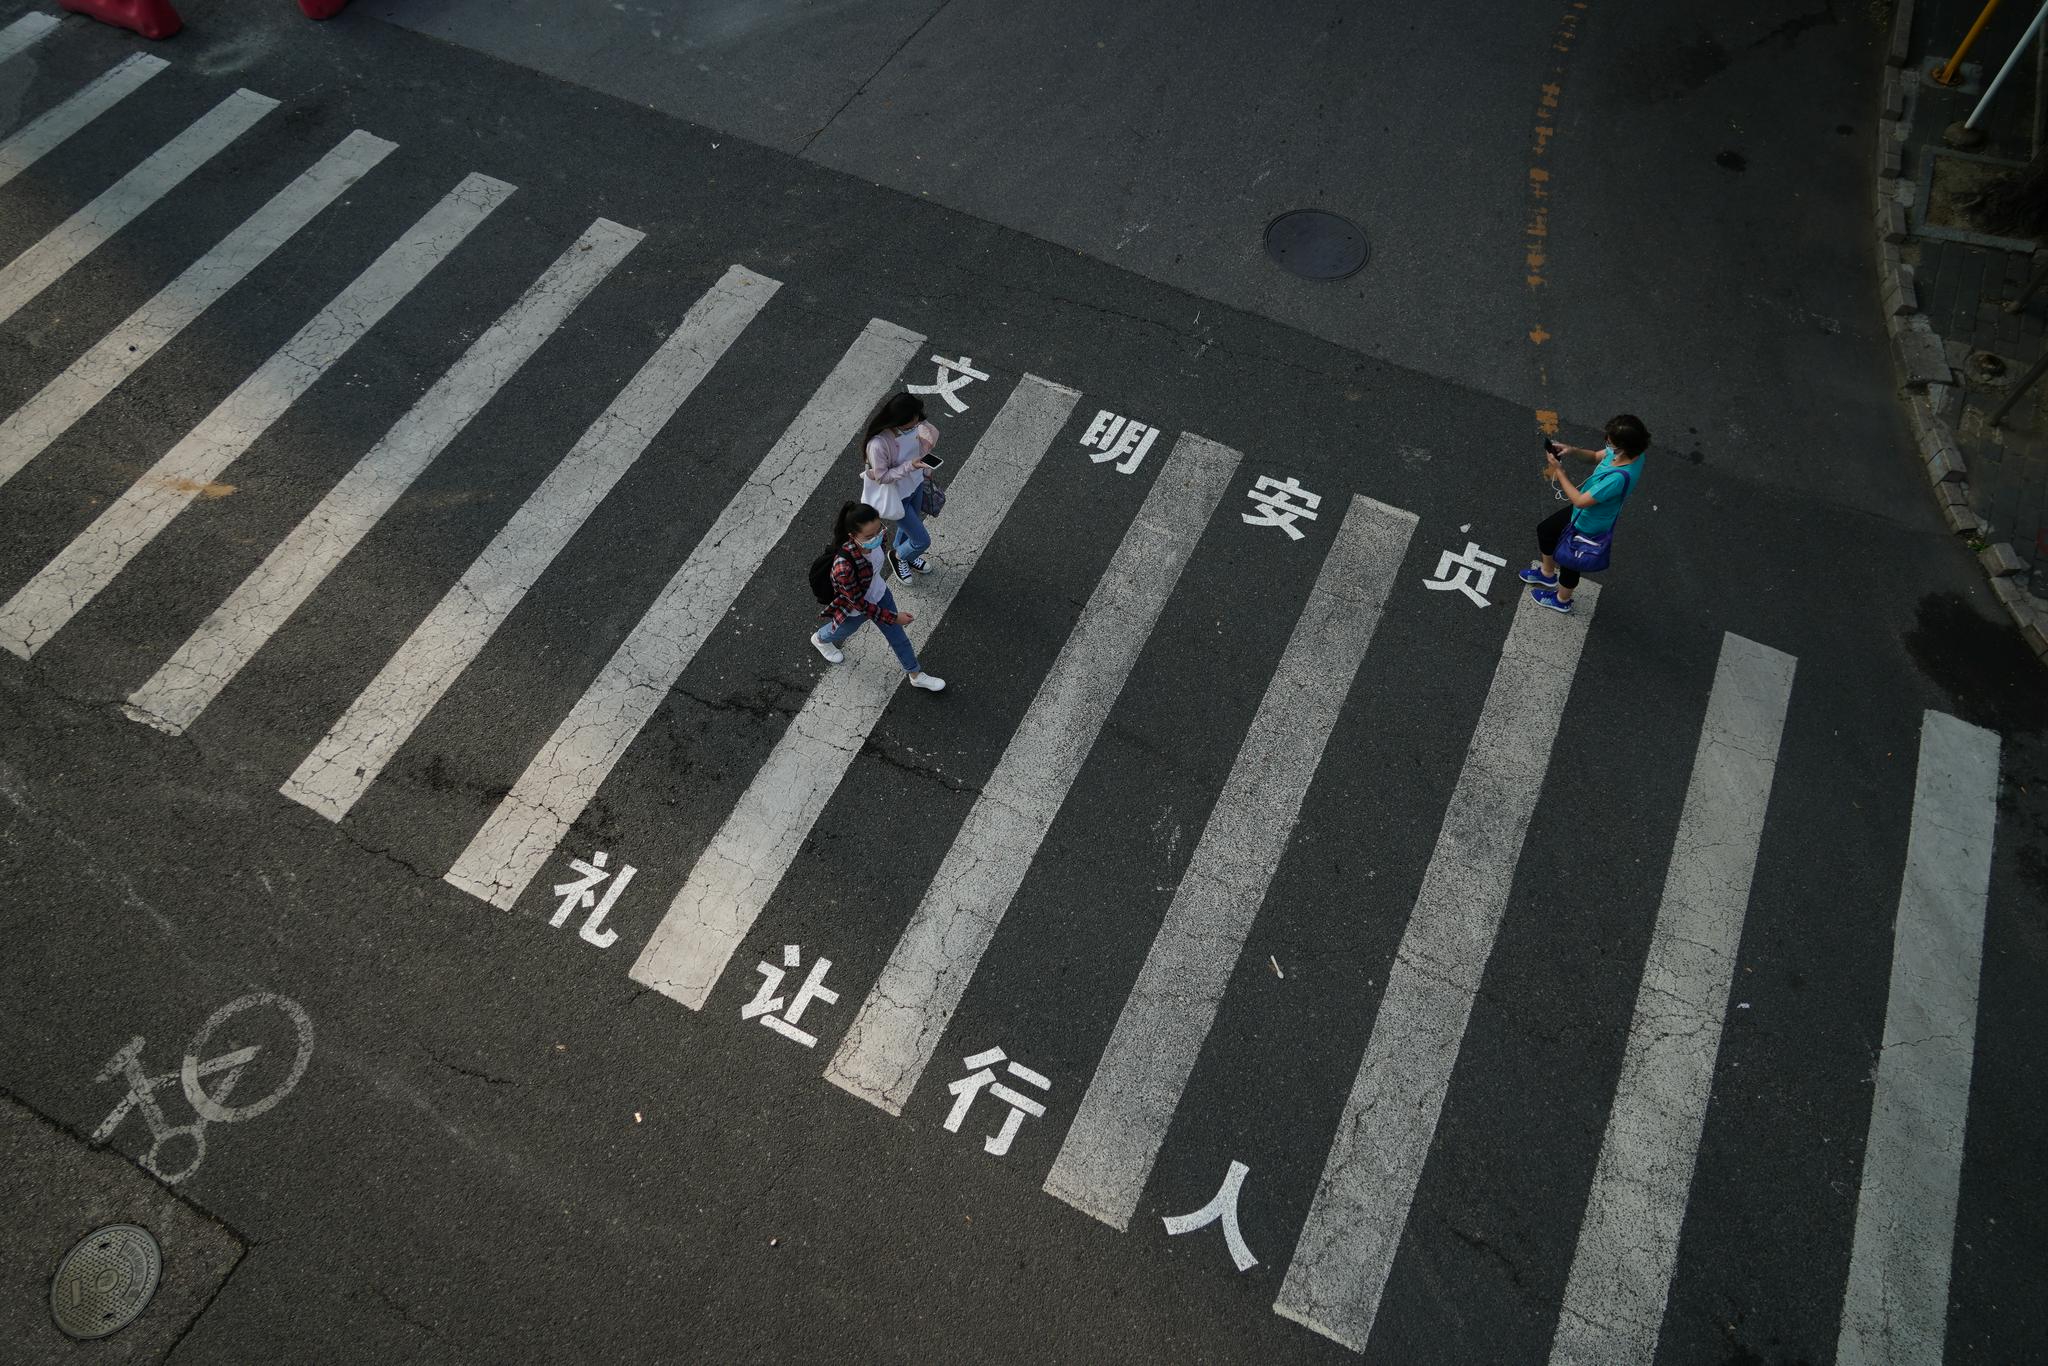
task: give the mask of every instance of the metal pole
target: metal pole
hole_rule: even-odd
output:
[[[2027,30],[1986,89],[1977,107],[1964,122],[1963,127],[1966,131],[1974,131],[1978,120],[2009,74],[2027,44],[2033,41],[2042,28],[2044,20],[2048,20],[2048,3],[2044,3]]]
[[[2001,0],[1989,0],[1949,61],[1933,75],[1936,83],[1946,86],[1956,84],[1960,64],[2001,2]]]
[[[2017,314],[2022,312],[2025,306],[2044,284],[2048,284],[2048,259],[2044,259],[2034,267],[2022,291],[2015,297],[2002,305],[2003,311],[2009,314]]]
[[[1991,416],[1988,425],[1995,428],[2027,392],[2048,370],[2048,352],[2044,354],[2015,385],[2012,391]]]

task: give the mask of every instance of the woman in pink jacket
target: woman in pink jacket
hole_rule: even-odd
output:
[[[910,583],[912,573],[925,574],[930,568],[924,557],[932,539],[924,521],[926,472],[932,467],[924,462],[937,440],[937,430],[925,420],[924,402],[908,392],[896,394],[881,405],[867,427],[863,440],[862,501],[877,509],[885,519],[897,522],[893,546],[896,576],[901,583]]]

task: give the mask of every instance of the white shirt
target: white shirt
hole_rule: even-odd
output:
[[[884,552],[879,541],[875,548],[865,552],[873,572],[871,580],[863,599],[870,604],[878,604],[887,590]]]

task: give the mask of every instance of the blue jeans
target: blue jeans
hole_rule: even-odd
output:
[[[876,622],[878,627],[892,648],[900,665],[908,673],[920,672],[917,656],[906,632],[900,624]],[[841,644],[855,634],[868,617],[862,614],[848,616],[845,621],[837,625],[827,624],[821,627],[817,638],[835,646]],[[886,590],[877,606],[891,612],[896,609],[892,594]]]
[[[903,564],[920,558],[931,544],[931,536],[923,521],[923,514],[926,485],[921,483],[915,491],[904,499],[904,507],[895,533],[894,547],[898,561]]]

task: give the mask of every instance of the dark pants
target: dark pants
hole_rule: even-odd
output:
[[[1554,556],[1557,545],[1569,525],[1572,509],[1564,508],[1557,511],[1540,523],[1537,529],[1537,539],[1540,553],[1546,556]],[[1559,565],[1559,583],[1562,588],[1573,589],[1579,584],[1581,576],[1578,572],[1568,567]]]

